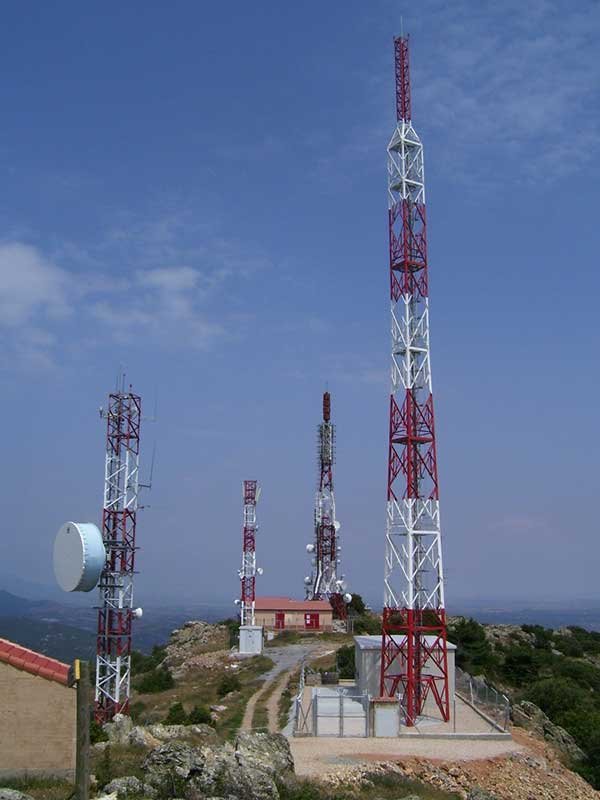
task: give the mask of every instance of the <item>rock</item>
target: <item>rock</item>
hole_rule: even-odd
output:
[[[103,752],[106,747],[108,746],[109,742],[105,741],[101,741],[92,745],[92,748],[98,752]]]
[[[0,800],[33,800],[31,796],[16,790],[8,788],[4,788],[0,787]]]
[[[220,713],[224,711],[228,708],[226,705],[221,705],[217,704],[215,705],[211,705],[210,707],[210,711]]]
[[[235,749],[228,743],[194,747],[186,743],[173,741],[164,744],[152,751],[145,759],[143,765],[148,783],[160,792],[170,791],[188,795],[217,796],[221,798],[231,795],[249,800],[278,800],[279,796],[273,777],[274,771],[267,759],[275,757],[281,764],[281,757],[277,747],[268,743],[262,759],[258,757],[258,746],[250,741],[243,741],[241,750]]]
[[[585,755],[573,738],[565,729],[551,722],[545,713],[536,705],[526,700],[514,705],[512,709],[514,724],[530,731],[535,735],[547,741],[567,756],[571,761],[579,761],[585,759]]]
[[[112,793],[110,794],[106,794],[100,795],[95,798],[95,800],[118,800],[117,795],[116,793]]]
[[[294,762],[288,741],[282,734],[256,733],[239,733],[235,741],[235,751],[239,762],[254,769],[262,769],[271,774],[278,774],[294,771]]]
[[[498,800],[497,796],[494,795],[482,789],[475,787],[467,794],[467,800]]]
[[[129,744],[133,746],[140,747],[153,748],[159,746],[161,743],[160,739],[154,736],[146,727],[140,726],[135,726],[132,730],[129,736]]]
[[[129,736],[132,730],[133,726],[131,718],[122,714],[116,714],[111,721],[104,724],[102,728],[108,737],[110,743],[126,745],[129,741]]]
[[[132,776],[115,778],[104,787],[104,792],[109,795],[116,794],[119,798],[131,795],[142,796],[146,798],[152,798],[156,797],[157,791],[151,786],[144,783],[136,777]]]
[[[212,625],[203,621],[188,621],[179,629],[173,630],[166,648],[165,664],[169,667],[179,666],[194,656],[212,651],[229,649],[229,629],[223,625]]]

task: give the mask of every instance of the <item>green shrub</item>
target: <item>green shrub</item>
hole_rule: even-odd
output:
[[[525,633],[533,634],[535,636],[534,647],[537,649],[550,650],[552,646],[553,631],[542,626],[538,625],[522,625],[521,628]]]
[[[355,649],[353,645],[342,646],[337,652],[336,661],[337,670],[341,679],[350,679],[355,677]]]
[[[209,709],[205,706],[201,706],[195,705],[188,715],[187,724],[212,724],[212,721]]]
[[[218,696],[221,697],[231,692],[238,691],[241,689],[241,683],[237,675],[229,673],[226,673],[219,683],[217,689]]]
[[[531,701],[544,711],[553,722],[562,714],[573,709],[581,709],[589,705],[589,692],[568,678],[557,678],[553,677],[535,682],[527,689],[524,699]]]
[[[512,685],[518,687],[525,686],[538,678],[538,665],[534,656],[534,650],[525,646],[506,648],[504,662],[501,666],[500,670],[502,677]]]
[[[92,718],[90,722],[90,743],[93,744],[104,741],[108,741],[108,735],[104,731],[101,726],[98,722]]]
[[[140,693],[158,693],[170,689],[174,687],[174,681],[172,676],[167,668],[160,668],[144,674],[136,687]]]
[[[448,627],[448,637],[457,646],[456,662],[458,666],[471,674],[493,674],[497,668],[498,660],[494,655],[492,648],[486,637],[484,627],[472,619],[461,619],[456,623]]]
[[[584,654],[584,648],[578,639],[573,636],[559,634],[555,634],[553,640],[555,649],[562,653],[566,656],[574,658],[581,658]]]
[[[381,634],[382,623],[380,618],[372,614],[366,613],[355,618],[353,622],[353,632],[357,635],[365,634],[370,635],[377,635]]]
[[[178,702],[170,706],[168,713],[165,719],[165,724],[174,725],[183,725],[187,724],[188,718],[183,705],[179,702]]]
[[[131,668],[134,675],[149,672],[157,668],[166,656],[166,647],[157,645],[153,647],[151,655],[148,656],[138,651],[132,651],[131,656]]]

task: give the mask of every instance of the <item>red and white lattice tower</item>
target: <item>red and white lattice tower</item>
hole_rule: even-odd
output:
[[[389,239],[392,350],[384,603],[383,613],[380,694],[385,697],[399,696],[406,724],[412,726],[425,709],[437,711],[446,722],[449,718],[449,702],[446,627],[433,401],[430,368],[428,278],[423,147],[411,121],[408,37],[394,39],[397,124],[388,147]]]
[[[241,583],[240,612],[240,626],[255,626],[255,592],[256,576],[259,571],[256,566],[256,532],[258,528],[256,521],[256,506],[260,493],[260,489],[256,480],[244,480],[243,485],[243,544],[241,568],[239,572]]]
[[[122,390],[109,395],[108,408],[100,411],[107,423],[104,501],[102,528],[102,536],[106,553],[106,561],[98,584],[100,592],[100,606],[98,610],[95,705],[95,716],[98,723],[108,721],[117,713],[127,713],[129,706],[132,620],[142,612],[133,608],[133,582],[136,547],[136,518],[138,506],[141,396]]]
[[[333,479],[333,467],[335,451],[335,428],[331,420],[331,400],[329,392],[323,394],[323,419],[318,428],[318,453],[319,483],[316,495],[314,517],[314,542],[307,546],[307,552],[313,555],[313,568],[310,576],[305,579],[307,600],[327,600],[331,603],[335,616],[344,619],[347,615],[345,598],[343,592],[345,585],[343,578],[339,573],[341,547],[339,533],[340,525],[336,518]]]

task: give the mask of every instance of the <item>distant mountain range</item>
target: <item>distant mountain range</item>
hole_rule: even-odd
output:
[[[96,649],[95,636],[97,620],[97,612],[93,605],[97,597],[91,598],[88,606],[63,605],[52,600],[28,599],[0,589],[0,636],[55,658],[68,662],[76,658],[93,658]],[[149,653],[154,645],[166,642],[171,632],[189,619],[199,619],[214,622],[231,615],[231,607],[225,606],[194,605],[178,607],[155,607],[148,609],[141,619],[135,621],[134,648]]]

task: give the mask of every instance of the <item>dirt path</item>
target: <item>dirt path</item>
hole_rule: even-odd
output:
[[[290,672],[297,668],[304,658],[314,658],[329,652],[331,648],[327,649],[322,643],[312,643],[308,645],[290,645],[283,647],[265,649],[264,654],[275,662],[273,668],[264,675],[265,681],[259,690],[252,695],[247,704],[240,728],[241,731],[252,731],[252,721],[256,705],[265,691],[271,690],[275,681],[277,685],[267,703],[269,726],[269,731],[276,732],[278,728],[278,701],[286,685]]]
[[[288,683],[292,670],[285,671],[287,672],[282,673],[279,681],[275,689],[267,702],[268,724],[268,729],[270,733],[279,733],[279,707],[279,701]]]

